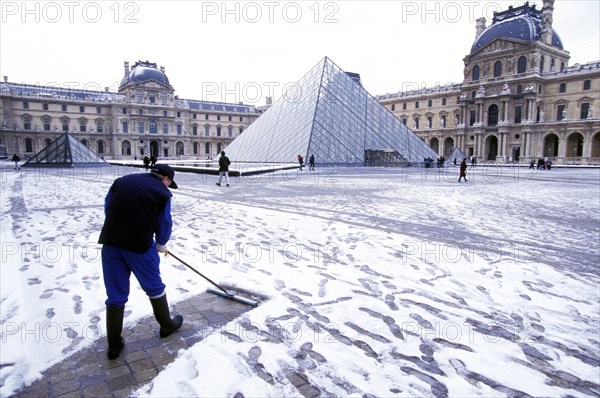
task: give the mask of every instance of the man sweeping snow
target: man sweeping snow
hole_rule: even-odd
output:
[[[160,337],[166,337],[182,326],[183,319],[180,314],[171,319],[164,284],[160,276],[158,252],[167,252],[166,244],[170,238],[172,226],[171,211],[171,193],[168,188],[177,189],[177,185],[174,180],[174,171],[169,165],[157,165],[148,173],[126,175],[115,180],[105,199],[105,222],[98,242],[102,244],[102,262],[104,281],[107,295],[106,306],[106,321],[109,359],[117,359],[124,345],[124,340],[121,336],[125,304],[128,300],[130,288],[130,276],[132,272],[150,299],[155,317],[160,325]]]

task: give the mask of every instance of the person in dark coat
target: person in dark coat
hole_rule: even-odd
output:
[[[309,170],[314,170],[315,168],[315,159],[314,154],[311,154],[310,158],[309,159]]]
[[[167,165],[160,165],[151,169],[150,173],[136,173],[117,178],[112,185],[105,199],[105,220],[98,242],[103,245],[101,253],[103,274],[107,297],[106,302],[106,322],[109,359],[117,359],[124,345],[124,340],[121,336],[124,310],[130,291],[130,276],[132,272],[150,300],[155,317],[160,326],[159,337],[167,337],[182,326],[183,318],[180,314],[171,319],[165,290],[166,286],[162,281],[159,268],[159,252],[166,253],[172,229],[171,208],[171,200],[172,194],[169,189],[178,189],[174,179],[174,169]]]
[[[143,164],[145,169],[148,170],[150,164],[150,160],[148,156],[147,155],[143,157]]]
[[[153,153],[150,157],[150,165],[151,167],[155,167],[158,159],[157,158]]]
[[[15,165],[14,169],[16,170],[20,170],[19,162],[21,159],[16,153],[12,156],[11,161],[12,161],[16,164]]]
[[[467,165],[467,159],[465,158],[463,158],[463,160],[460,165],[460,173],[459,177],[458,182],[461,182],[461,180],[463,177],[466,183],[467,181],[466,177]]]
[[[221,186],[221,182],[224,175],[225,176],[226,186],[229,186],[229,179],[228,168],[231,162],[227,156],[225,156],[225,152],[223,150],[219,159],[219,180],[216,184],[216,185]]]

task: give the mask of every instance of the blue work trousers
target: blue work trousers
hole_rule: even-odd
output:
[[[128,300],[130,289],[130,276],[132,271],[145,293],[151,298],[160,297],[164,292],[166,286],[161,280],[159,267],[160,259],[154,242],[149,250],[144,253],[138,253],[121,248],[108,244],[104,244],[102,248],[102,266],[107,298],[104,304],[119,307],[123,307]]]

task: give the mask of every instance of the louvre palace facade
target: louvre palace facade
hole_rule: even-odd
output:
[[[158,157],[182,157],[194,159],[205,159],[216,155],[248,127],[260,114],[256,107],[249,105],[181,99],[176,96],[163,67],[158,67],[153,63],[139,61],[130,68],[129,62],[124,62],[124,73],[117,92],[68,89],[56,87],[10,83],[6,77],[0,84],[0,144],[5,145],[9,157],[14,152],[26,157],[32,156],[65,132],[71,133],[95,153],[107,159],[125,159],[154,154]]]
[[[476,156],[480,162],[528,162],[533,159],[548,158],[558,164],[600,164],[600,95],[600,61],[569,65],[569,52],[565,50],[559,36],[552,27],[554,1],[545,0],[541,11],[527,3],[495,14],[492,23],[487,27],[484,17],[476,21],[476,36],[469,55],[464,58],[464,80],[460,83],[377,96],[378,100],[383,104],[443,157],[457,147],[468,156]]]
[[[489,26],[484,18],[477,19],[475,37],[470,54],[465,57],[463,82],[376,96],[377,100],[423,140],[440,156],[446,156],[456,148],[482,162],[524,162],[547,157],[557,164],[600,164],[600,61],[569,65],[570,56],[552,25],[554,0],[544,0],[541,11],[528,3],[496,13]],[[131,67],[126,61],[118,92],[81,90],[13,83],[6,76],[0,84],[0,144],[5,145],[8,154],[17,153],[24,157],[32,156],[64,132],[72,133],[89,148],[107,159],[122,158],[154,154],[160,157],[208,158],[217,155],[261,115],[262,110],[252,105],[178,99],[163,68],[153,63],[139,61]]]

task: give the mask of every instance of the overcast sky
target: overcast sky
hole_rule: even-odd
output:
[[[363,85],[373,95],[463,81],[463,58],[468,55],[475,36],[475,20],[483,15],[491,23],[494,11],[506,10],[509,5],[519,6],[525,2],[507,1],[310,1],[1,1],[0,50],[0,73],[12,82],[73,87],[116,91],[123,74],[123,62],[149,61],[164,67],[176,94],[181,98],[250,103],[262,105],[269,94],[278,99],[283,88],[299,79],[324,56],[328,56],[342,69],[361,74]],[[571,56],[570,65],[600,60],[600,0],[556,0],[553,25]],[[530,1],[540,8],[542,1]]]

